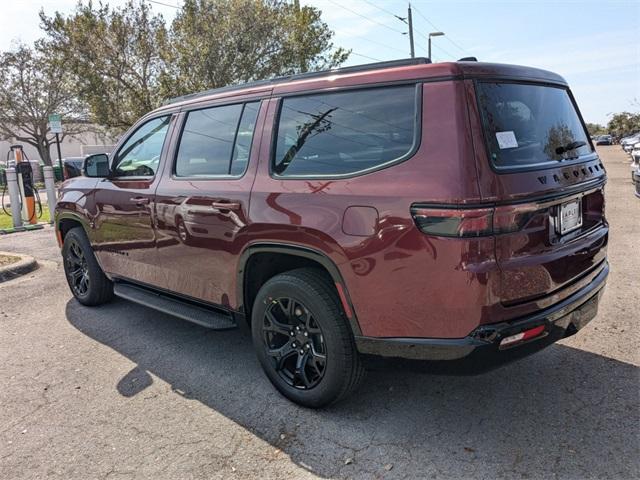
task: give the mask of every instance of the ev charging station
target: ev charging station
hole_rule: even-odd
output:
[[[40,200],[39,193],[34,184],[32,167],[24,152],[22,145],[10,145],[10,150],[7,155],[7,164],[12,165],[6,171],[7,188],[3,190],[1,202],[2,210],[12,217],[13,227],[17,230],[42,228],[38,224],[38,218],[42,216],[42,205]],[[51,185],[47,190],[51,190],[53,198],[48,203],[55,202],[55,195],[53,185],[53,175],[49,176]],[[7,189],[11,208],[8,212],[5,205],[5,196]],[[24,228],[23,223],[29,224]],[[12,154],[13,158],[9,158]]]

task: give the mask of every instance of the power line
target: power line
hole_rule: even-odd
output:
[[[362,0],[366,3],[383,12],[393,16],[394,17],[406,24],[407,23],[407,19],[406,17],[402,17],[392,12],[373,3],[367,0]]]
[[[428,23],[437,31],[441,30],[423,14],[420,10],[415,7],[415,5],[412,5],[412,7],[418,14],[421,17]],[[450,37],[446,35],[445,34],[445,39],[447,40],[463,52],[465,53],[469,53],[466,49],[462,47],[457,43]]]
[[[180,6],[165,3],[155,0],[146,0],[152,3],[160,5],[177,9],[182,8]]]
[[[406,54],[406,51],[396,47],[374,40],[368,38],[363,36],[353,36],[350,38],[355,38],[369,42],[378,46],[384,47],[389,49],[394,50],[403,54]]]
[[[432,48],[435,48],[441,51],[455,60],[457,56],[448,51],[442,47],[432,42]],[[416,32],[428,41],[428,36],[421,32],[416,30]],[[427,49],[420,44],[419,45],[422,49],[426,51],[426,50]]]
[[[355,52],[351,51],[350,54],[352,54],[361,57],[371,60],[376,61],[382,61],[382,60],[362,54]]]
[[[394,28],[370,18],[345,6],[338,3],[333,0],[327,0],[332,4],[341,8],[368,21],[376,24],[383,27],[400,34],[404,35],[407,33],[400,30]]]

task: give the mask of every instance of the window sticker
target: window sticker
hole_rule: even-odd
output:
[[[496,138],[498,142],[499,148],[502,149],[517,148],[518,144],[515,135],[513,131],[504,131],[500,132],[496,132]]]

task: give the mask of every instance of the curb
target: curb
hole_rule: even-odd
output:
[[[31,224],[20,227],[12,227],[4,229],[0,229],[0,235],[22,232],[31,231],[36,230],[43,229],[46,223],[41,223],[37,224]]]
[[[0,268],[0,283],[17,278],[18,277],[29,273],[38,268],[38,262],[32,257],[27,255],[17,254],[9,252],[0,252],[0,254],[3,254],[11,256],[20,257],[19,261]]]

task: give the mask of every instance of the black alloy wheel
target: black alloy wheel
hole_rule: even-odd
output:
[[[81,247],[76,239],[71,237],[65,258],[67,275],[69,280],[69,284],[73,292],[76,296],[85,297],[89,291],[90,285],[89,266]]]
[[[322,331],[309,310],[303,303],[287,297],[282,297],[272,301],[265,311],[263,325],[263,336],[267,355],[272,359],[275,369],[280,377],[289,385],[298,389],[312,389],[322,380],[325,371],[327,359],[327,351]]]
[[[346,397],[358,387],[364,376],[364,370],[357,351],[352,331],[331,278],[327,273],[317,268],[299,268],[275,275],[263,284],[255,297],[251,313],[251,329],[253,342],[259,361],[268,378],[277,390],[290,400],[305,407],[320,408],[336,402]]]
[[[66,278],[69,286],[75,298],[84,305],[91,306],[99,305],[110,301],[113,296],[113,284],[105,275],[98,263],[83,227],[74,227],[64,235],[62,251],[63,263]]]

